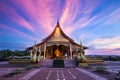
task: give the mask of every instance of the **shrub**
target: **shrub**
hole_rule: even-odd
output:
[[[87,68],[92,68],[88,65],[85,65],[82,67]]]
[[[118,71],[118,73],[116,75],[115,80],[120,80],[120,71]]]
[[[118,71],[119,76],[120,75],[120,71]]]
[[[97,69],[95,71],[102,73],[106,72],[107,69],[105,67],[99,66],[95,68]]]
[[[9,75],[13,75],[23,72],[19,69],[16,69],[12,70],[9,74]]]
[[[80,63],[80,67],[87,68],[91,68],[88,64],[84,63]]]
[[[27,69],[25,70],[29,70],[33,68],[33,67],[34,66],[30,65],[25,67]]]

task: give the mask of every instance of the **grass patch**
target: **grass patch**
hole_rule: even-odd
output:
[[[8,74],[3,76],[6,78],[13,77],[13,76],[22,72],[23,71],[19,69],[15,69],[13,70]]]
[[[120,71],[118,71],[118,73],[116,75],[115,80],[120,80]]]
[[[39,65],[35,64],[30,64],[32,65],[25,66],[26,70],[29,70],[35,68],[39,68]]]
[[[95,72],[102,73],[106,73],[107,71],[106,72],[107,69],[106,68],[101,66],[97,66],[95,70]]]
[[[30,64],[30,59],[12,59],[8,62],[11,64]]]
[[[92,67],[85,63],[79,63],[79,66],[83,68],[88,68],[88,69]]]

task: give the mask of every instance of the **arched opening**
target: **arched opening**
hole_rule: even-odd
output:
[[[64,59],[65,58],[65,54],[68,54],[69,57],[69,46],[59,45],[53,45],[48,47],[47,46],[46,57],[48,59]]]

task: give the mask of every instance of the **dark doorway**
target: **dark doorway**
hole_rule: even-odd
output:
[[[65,54],[68,53],[69,53],[69,46],[59,45],[54,45],[47,47],[47,50],[46,57],[52,59],[64,59],[65,58]]]

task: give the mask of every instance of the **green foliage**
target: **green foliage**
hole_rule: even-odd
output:
[[[0,53],[0,59],[5,59],[5,58],[10,56],[14,53],[10,50],[8,49],[6,50],[1,50]]]
[[[33,65],[29,65],[25,67],[27,69],[25,70],[29,70],[35,68],[39,68],[39,65],[37,65],[31,64]]]
[[[4,50],[0,50],[0,61],[6,60],[10,58],[12,58],[12,56],[28,56],[29,55],[28,51],[20,51],[18,50],[12,51],[8,49]]]
[[[8,62],[11,64],[19,64],[17,65],[25,64],[28,65],[26,64],[30,64],[30,59],[26,59],[22,58],[23,59],[15,58],[13,59],[12,59]]]
[[[28,70],[29,70],[33,68],[33,66],[31,65],[29,65],[25,67],[27,71]]]
[[[118,73],[116,75],[115,80],[120,80],[120,71],[118,71]]]
[[[87,68],[91,68],[88,64],[84,63],[80,63],[80,67]]]
[[[105,67],[99,66],[95,68],[97,69],[95,71],[102,73],[106,72],[107,69]]]
[[[109,57],[105,57],[104,60],[109,61],[120,61],[120,56],[107,56]]]
[[[14,52],[14,56],[28,56],[28,52],[27,51],[23,51],[15,50]]]
[[[118,71],[119,76],[120,75],[120,71]]]

